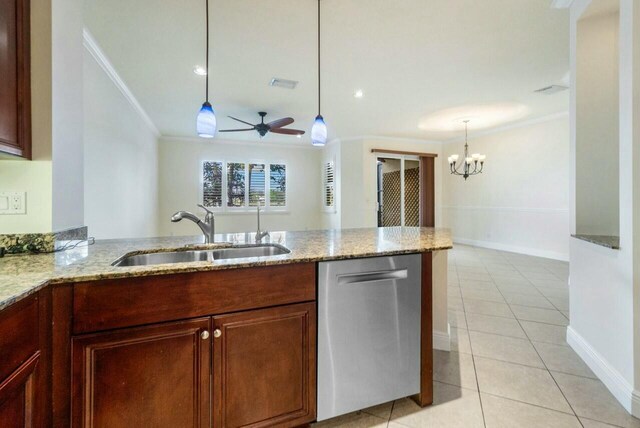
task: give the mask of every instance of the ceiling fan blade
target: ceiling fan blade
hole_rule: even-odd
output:
[[[286,117],[288,118],[284,118],[280,119],[267,123],[268,126],[273,129],[274,128],[279,128],[292,124],[294,121],[294,119],[290,117]]]
[[[234,117],[230,116],[227,116],[230,118],[237,121],[253,127],[254,125],[255,124],[250,123]]]
[[[219,132],[236,132],[251,131],[255,130],[255,126],[254,128],[242,129],[236,129],[222,130],[217,131]]]
[[[291,135],[301,135],[305,134],[305,131],[301,130],[293,129],[279,128],[275,128],[277,129],[270,129],[270,132],[278,134]]]

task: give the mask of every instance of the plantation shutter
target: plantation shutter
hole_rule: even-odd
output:
[[[270,207],[286,207],[286,165],[282,164],[270,164],[270,182],[269,187]]]
[[[323,195],[324,203],[324,207],[329,208],[334,207],[334,199],[335,195],[334,182],[334,163],[331,161],[325,163],[323,171],[324,177],[324,197]]]
[[[222,207],[222,177],[223,163],[215,161],[206,161],[203,165],[203,205],[207,207]]]
[[[249,206],[258,206],[258,202],[261,206],[265,206],[265,194],[266,184],[265,180],[266,174],[265,164],[249,164]]]

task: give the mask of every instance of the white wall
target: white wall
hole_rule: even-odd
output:
[[[156,136],[89,52],[85,51],[83,64],[84,74],[84,197],[85,223],[89,228],[90,235],[100,239],[150,237],[159,235],[158,218],[159,201],[158,184],[158,145]]]
[[[191,211],[202,216],[202,212],[196,205],[202,202],[201,191],[202,162],[206,160],[282,163],[287,164],[288,208],[285,213],[263,213],[261,228],[268,231],[289,230],[310,230],[322,228],[321,185],[321,150],[293,143],[272,144],[266,143],[247,143],[236,141],[194,139],[160,138],[160,209],[159,213],[160,233],[164,235],[196,235],[201,233],[198,227],[190,221],[171,223],[170,218],[175,211],[184,210]],[[255,231],[257,227],[255,210],[245,213],[216,213],[216,233],[222,233]]]
[[[336,169],[339,189],[335,194],[339,200],[337,216],[341,228],[377,227],[377,154],[371,152],[372,148],[379,149],[441,154],[442,146],[441,142],[408,140],[400,138],[363,137],[333,142],[336,146],[328,150],[339,152],[339,162]],[[436,227],[443,224],[441,205],[442,195],[442,167],[436,158],[435,169],[435,197]],[[329,152],[325,148],[325,159]]]
[[[55,231],[84,225],[83,152],[83,39],[82,35],[83,27],[83,0],[56,0],[51,2],[51,14],[52,30],[51,34],[52,60],[51,76],[52,84],[52,117],[53,211],[52,224]],[[41,102],[36,97],[34,103]]]
[[[475,137],[472,130],[469,142],[471,152],[487,154],[484,173],[465,179],[445,173],[443,179],[443,198],[445,226],[451,228],[456,242],[482,246],[559,259],[569,260],[569,115],[561,115],[550,120]],[[444,144],[441,166],[448,169],[447,156],[456,153],[463,157],[463,141]]]
[[[637,0],[620,0],[620,78],[619,89],[620,111],[619,158],[619,214],[620,250],[613,250],[575,239],[571,239],[570,258],[570,300],[571,324],[566,335],[569,343],[626,409],[636,416],[640,416],[640,348],[639,304],[640,292],[640,241],[639,237],[640,219],[640,154],[637,149],[640,145],[640,51],[637,43],[640,38],[640,12]],[[597,1],[583,0],[574,0],[571,9],[571,53],[572,75],[575,75],[578,31],[578,21],[590,4],[596,5]],[[572,95],[571,118],[571,143],[573,170],[571,181],[574,192],[577,186],[575,169],[578,130],[581,124],[576,113],[577,95],[574,91]],[[570,206],[574,232],[578,205],[577,201]]]
[[[577,27],[575,87],[576,93],[576,118],[579,125],[576,129],[576,232],[582,234],[605,235],[617,236],[619,232],[619,103],[619,51],[618,47],[619,13],[615,12],[599,15],[580,20]]]

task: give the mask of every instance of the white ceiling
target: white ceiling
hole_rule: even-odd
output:
[[[568,11],[552,9],[548,0],[322,0],[322,47],[323,113],[332,138],[370,135],[427,139],[448,139],[461,135],[460,117],[470,116],[480,123],[484,114],[493,114],[490,128],[518,120],[532,119],[568,110],[568,91],[549,96],[532,93],[536,89],[561,82],[569,67],[569,42]],[[221,129],[237,126],[227,115],[232,115],[256,123],[259,109],[269,112],[268,120],[292,115],[295,126],[308,131],[317,112],[316,65],[316,0],[211,0],[211,98]],[[204,78],[193,73],[193,65],[204,64],[204,0],[85,0],[85,24],[163,136],[195,136],[195,117],[204,99]],[[289,90],[267,86],[272,76],[300,81],[296,90]],[[253,133],[225,134],[230,138],[257,139]],[[295,137],[269,135],[267,139],[296,141]],[[365,91],[362,100],[352,97],[356,88]],[[494,111],[510,106],[496,121]]]

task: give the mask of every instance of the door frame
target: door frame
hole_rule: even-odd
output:
[[[417,154],[405,154],[401,152],[396,153],[386,152],[380,152],[376,151],[374,160],[376,164],[376,175],[379,176],[378,167],[378,161],[380,158],[389,159],[395,159],[400,160],[400,171],[403,171],[400,175],[400,203],[401,207],[400,214],[400,227],[405,227],[405,178],[404,173],[406,160],[415,161],[419,162],[420,174],[420,200],[419,207],[420,217],[422,220],[422,209],[423,211],[422,197],[423,189],[422,170],[423,166],[421,161],[421,157]],[[381,181],[377,177],[376,184],[377,207],[376,218],[379,219],[380,205],[380,196],[381,191],[380,187]],[[385,194],[382,191],[383,199]],[[380,227],[379,222],[377,227]]]

